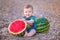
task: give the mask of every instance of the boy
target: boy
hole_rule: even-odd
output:
[[[29,37],[33,36],[36,32],[36,25],[35,20],[35,16],[33,16],[33,7],[31,5],[27,5],[25,6],[24,7],[24,17],[23,17],[28,24],[30,24],[30,28],[27,29],[25,33],[24,37]]]

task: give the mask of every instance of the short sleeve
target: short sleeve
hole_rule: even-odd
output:
[[[31,20],[34,20],[35,22],[35,16],[33,16],[32,15]]]

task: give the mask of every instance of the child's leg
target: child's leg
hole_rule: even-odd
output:
[[[31,29],[31,31],[26,35],[29,37],[33,36],[36,32],[36,30],[35,29]]]
[[[27,35],[27,30],[24,35],[25,38]]]

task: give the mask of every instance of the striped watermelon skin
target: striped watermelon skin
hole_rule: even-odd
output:
[[[47,32],[49,29],[50,28],[50,25],[49,24],[45,25],[45,27],[42,26],[42,27],[39,26],[39,27],[37,27],[37,33],[44,33]],[[48,25],[48,26],[47,26]]]
[[[24,37],[25,31],[23,31],[23,32],[18,34],[14,34],[10,33],[12,35],[17,37],[18,36],[22,37],[23,35]]]
[[[45,18],[44,17],[36,19],[36,23],[37,29],[36,27],[37,33],[44,33],[48,31],[50,27],[49,21]]]

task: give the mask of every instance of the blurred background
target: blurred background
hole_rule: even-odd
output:
[[[19,40],[19,38],[16,37],[16,39],[15,38],[12,37],[12,38],[10,36],[7,36],[9,34],[5,33],[7,29],[8,25],[12,21],[16,19],[19,19],[22,18],[23,15],[23,6],[29,4],[32,5],[34,7],[34,14],[38,19],[39,17],[44,17],[47,18],[49,21],[51,26],[50,31],[47,33],[47,35],[46,34],[43,35],[43,34],[39,34],[40,36],[37,35],[37,37],[34,37],[35,39],[31,38],[32,40],[40,40],[40,39],[45,40],[46,39],[46,40],[50,40],[51,39],[51,40],[60,40],[60,0],[0,0],[0,29],[1,31],[0,31],[0,35],[3,35],[6,36],[6,38],[1,36],[0,38],[1,38],[1,40],[9,40],[9,38],[7,39],[7,37],[10,37],[11,38],[11,40],[15,39],[15,40]],[[21,40],[24,40],[21,38]],[[54,33],[54,32],[56,32]],[[48,36],[48,35],[50,35]],[[12,38],[14,38],[12,39]],[[5,34],[4,33],[5,33]],[[4,38],[5,38],[5,39]],[[45,39],[44,39],[45,38]]]

